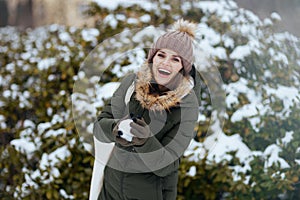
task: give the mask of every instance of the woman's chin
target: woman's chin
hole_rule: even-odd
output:
[[[160,80],[156,81],[158,85],[160,85],[164,86],[168,85],[169,81],[168,80],[164,81],[163,80]]]

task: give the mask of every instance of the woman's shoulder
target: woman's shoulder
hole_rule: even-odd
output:
[[[124,88],[125,89],[129,87],[135,80],[136,78],[136,74],[134,73],[129,73],[127,74],[123,77],[120,79],[120,87]]]
[[[128,73],[122,78],[121,79],[121,83],[126,84],[127,83],[131,83],[135,80],[136,76],[136,74],[134,73]]]

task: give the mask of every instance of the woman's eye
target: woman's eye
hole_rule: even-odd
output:
[[[178,58],[173,58],[173,61],[176,62],[180,62],[180,59]]]
[[[159,53],[159,54],[156,55],[159,57],[164,58],[165,56],[164,55]]]

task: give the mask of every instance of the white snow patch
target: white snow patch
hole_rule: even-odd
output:
[[[148,14],[146,14],[142,16],[141,15],[140,20],[144,23],[146,23],[150,22],[151,18],[152,17]]]
[[[38,66],[37,64],[38,69],[42,71],[42,70],[46,70],[50,67],[54,65],[56,62],[56,58],[45,58],[38,62]]]
[[[45,135],[46,139],[48,137],[54,136],[53,137],[61,136],[59,135],[65,135],[67,133],[66,129],[62,128],[55,130],[51,129],[46,132]]]
[[[142,7],[144,9],[148,11],[155,9],[155,5],[154,3],[150,1],[140,0],[129,0],[131,1],[117,0],[112,1],[110,0],[93,0],[93,2],[95,2],[101,7],[106,8],[110,10],[115,10],[118,6],[129,7],[133,5],[138,5]]]
[[[232,59],[236,59],[243,60],[243,59],[251,54],[251,50],[249,46],[248,45],[245,45],[241,46],[237,46],[230,55],[229,57]]]
[[[292,141],[293,137],[294,131],[288,131],[283,138],[279,140],[280,139],[277,139],[277,145],[284,144],[282,145],[287,146],[289,142],[290,143]]]
[[[113,14],[108,14],[110,15],[107,15],[103,21],[103,23],[108,24],[114,29],[117,27],[118,23],[117,19],[116,18]]]
[[[195,166],[191,166],[188,172],[187,171],[187,175],[191,176],[195,176],[196,174],[196,167]]]
[[[274,164],[278,164],[279,163],[281,168],[288,168],[290,167],[288,163],[282,158],[279,157],[279,154],[282,150],[279,146],[275,144],[270,144],[265,150],[263,154],[264,155],[266,159],[265,164],[265,168],[270,167]]]
[[[31,139],[25,138],[27,139],[23,138],[19,138],[21,139],[15,139],[10,142],[11,145],[15,147],[15,149],[21,152],[25,153],[29,155],[32,154],[36,149],[37,151],[37,146],[31,141],[29,140]]]
[[[95,37],[99,36],[100,33],[98,29],[94,28],[89,28],[91,29],[83,29],[81,32],[81,34],[84,40],[88,42],[93,42],[97,41],[97,38]]]
[[[271,14],[271,18],[274,20],[281,21],[282,20],[280,15],[276,12],[274,12]]]

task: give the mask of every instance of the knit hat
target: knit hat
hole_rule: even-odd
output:
[[[193,53],[193,41],[195,36],[196,28],[196,24],[193,23],[182,19],[180,19],[174,23],[173,28],[169,31],[163,35],[159,37],[152,47],[149,51],[148,56],[148,62],[152,61],[153,58],[157,51],[164,48],[169,49],[175,52],[182,58],[182,62],[184,69],[187,75],[191,70],[194,58]]]

